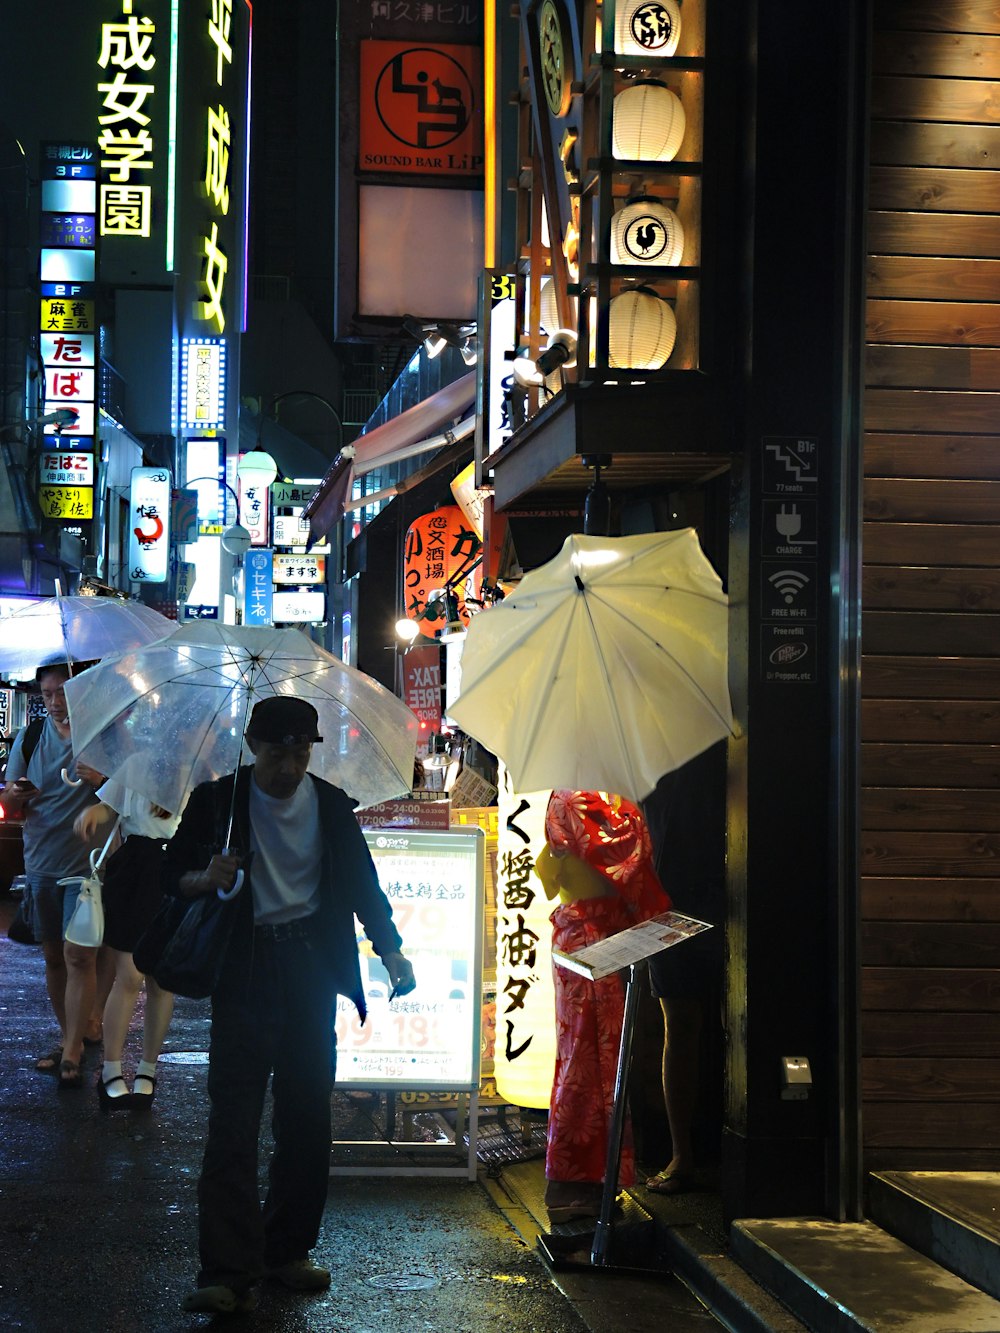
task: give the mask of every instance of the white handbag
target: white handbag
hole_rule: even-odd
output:
[[[98,948],[103,943],[104,919],[101,878],[98,872],[113,842],[121,821],[120,815],[114,825],[103,848],[99,854],[95,848],[90,854],[90,873],[87,877],[74,876],[57,881],[61,885],[80,883],[79,896],[71,918],[65,929],[64,937],[67,942],[83,947]]]

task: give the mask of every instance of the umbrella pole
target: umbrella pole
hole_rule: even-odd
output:
[[[247,723],[249,716],[249,706],[253,697],[253,678],[257,669],[256,661],[251,662],[251,671],[247,685],[247,704],[243,711],[243,724],[240,729],[240,752],[236,757],[236,772],[233,776],[231,801],[229,801],[229,824],[225,834],[225,845],[224,852],[228,855],[232,840],[232,826],[236,816],[236,778],[240,776],[240,764],[243,764],[243,743],[247,735]],[[232,891],[239,894],[239,888]],[[243,885],[243,880],[239,879],[239,883]]]

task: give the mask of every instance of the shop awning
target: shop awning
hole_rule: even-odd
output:
[[[470,432],[475,417],[469,418],[453,430],[446,429],[450,424],[464,418],[476,400],[476,375],[473,371],[441,389],[399,415],[359,437],[338,455],[305,507],[303,515],[310,523],[310,546],[322,539],[341,516],[355,476],[401,461],[418,454],[449,445]]]

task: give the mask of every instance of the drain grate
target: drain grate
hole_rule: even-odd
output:
[[[439,1279],[425,1274],[401,1273],[377,1274],[367,1278],[366,1282],[370,1285],[389,1290],[416,1290],[432,1288],[439,1285]]]

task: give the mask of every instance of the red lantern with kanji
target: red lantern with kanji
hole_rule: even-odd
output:
[[[407,530],[404,552],[404,615],[409,619],[420,622],[422,631],[430,636],[448,620],[444,594],[453,592],[456,598],[458,615],[464,625],[469,622],[465,602],[467,580],[462,572],[470,576],[482,544],[457,504],[441,507],[414,520]],[[435,619],[433,606],[430,615],[422,619],[435,593],[440,593],[439,613]]]

